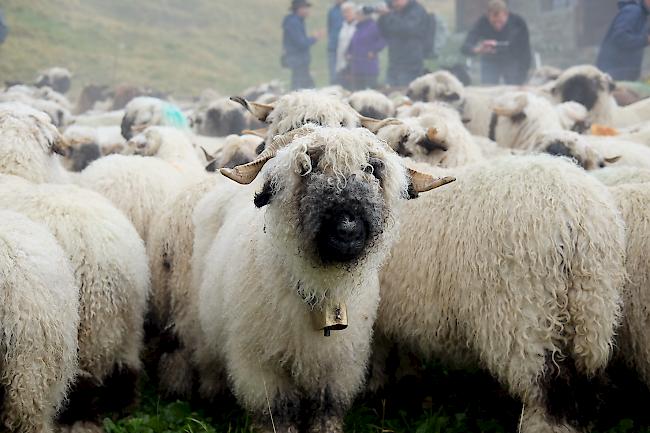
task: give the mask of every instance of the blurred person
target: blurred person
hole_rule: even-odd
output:
[[[372,10],[365,8],[358,11],[358,22],[347,53],[347,57],[350,67],[350,83],[353,91],[376,88],[378,84],[379,71],[379,53],[385,48],[386,43],[381,34],[378,25],[372,17]]]
[[[0,9],[0,44],[2,44],[5,40],[8,34],[8,27],[6,23],[5,17],[2,9]]]
[[[339,35],[339,39],[337,49],[336,65],[337,83],[348,89],[350,88],[350,70],[347,58],[347,54],[350,43],[355,33],[357,24],[358,13],[358,8],[353,2],[344,2],[341,6],[344,22]]]
[[[526,81],[532,61],[532,56],[528,26],[522,17],[510,12],[504,0],[491,0],[488,4],[487,14],[480,18],[469,33],[461,51],[467,56],[481,56],[481,70],[482,84],[496,85],[501,84],[501,79],[505,84],[520,85]]]
[[[295,90],[309,88],[313,88],[315,84],[310,72],[311,55],[310,52],[311,46],[323,37],[323,32],[318,32],[311,36],[307,36],[305,25],[305,19],[309,16],[311,4],[305,0],[292,0],[290,14],[286,16],[283,22],[283,46],[282,65],[292,71],[291,89]]]
[[[649,30],[647,20],[650,13],[650,0],[644,0],[638,1],[628,0],[618,2],[619,11],[612,23],[602,43],[597,62],[597,67],[605,72],[609,73],[615,80],[635,81],[640,78],[645,47],[650,44]]]
[[[339,36],[344,21],[341,6],[346,0],[335,0],[335,4],[330,9],[328,13],[327,23],[328,47],[328,62],[330,77],[330,84],[336,84],[337,79],[336,72],[336,60]]]
[[[390,86],[397,87],[405,87],[424,72],[424,60],[429,43],[424,35],[430,34],[430,16],[423,7],[415,0],[391,0],[391,7],[379,6],[376,11],[380,14],[378,25],[381,33],[388,45],[389,55],[389,61],[387,81]]]

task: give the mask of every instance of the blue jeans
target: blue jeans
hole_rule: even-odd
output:
[[[501,84],[501,80],[503,77],[503,83],[509,85],[522,85],[526,77],[523,77],[519,69],[517,64],[513,63],[488,61],[481,61],[481,80],[483,85],[497,85]]]

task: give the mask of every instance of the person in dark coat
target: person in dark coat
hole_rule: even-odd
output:
[[[640,78],[645,47],[650,44],[649,30],[647,21],[650,14],[650,0],[627,0],[618,2],[619,10],[607,33],[601,46],[597,62],[598,68],[610,74],[615,80],[634,81]]]
[[[389,61],[387,81],[389,85],[396,87],[404,87],[423,73],[424,69],[423,63],[425,58],[426,44],[423,35],[428,34],[430,21],[428,13],[416,0],[392,0],[392,8],[382,7],[378,11],[381,15],[378,22],[380,31],[388,45],[389,55]]]
[[[327,21],[328,43],[328,64],[330,76],[330,84],[336,84],[337,82],[336,63],[339,35],[343,25],[343,14],[342,16],[341,6],[344,0],[336,0],[334,6],[329,11]]]
[[[311,4],[304,0],[292,0],[291,13],[284,18],[283,25],[283,51],[282,62],[283,66],[290,69],[292,74],[291,87],[294,90],[309,88],[313,88],[315,84],[311,75],[310,70],[311,56],[310,51],[311,47],[322,37],[322,33],[318,33],[312,36],[308,36],[306,32],[304,19],[309,15]]]
[[[348,48],[347,57],[349,62],[351,83],[352,90],[362,90],[377,87],[379,72],[379,53],[385,48],[386,44],[379,31],[378,25],[366,11],[359,12],[359,20],[357,24],[356,30]]]
[[[463,54],[470,56],[481,55],[481,75],[483,84],[496,85],[501,84],[501,79],[505,84],[520,85],[526,82],[532,61],[532,56],[528,26],[523,18],[509,11],[506,3],[502,0],[491,0],[488,5],[488,11],[486,15],[480,18],[469,33],[462,48]]]

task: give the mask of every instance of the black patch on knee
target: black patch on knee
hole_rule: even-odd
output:
[[[498,125],[499,117],[496,113],[492,112],[489,128],[489,134],[488,136],[490,140],[495,141],[496,141],[496,129]]]
[[[526,120],[527,116],[525,112],[521,112],[514,115],[510,118],[513,123],[516,124],[522,123],[522,122]]]
[[[577,370],[574,359],[567,357],[561,359],[557,356],[553,359],[553,354],[548,350],[545,355],[545,364],[544,373],[540,379],[539,385],[543,393],[544,405],[550,417],[558,423],[567,423],[579,429],[587,427],[597,416],[602,405],[601,394],[605,386],[605,381],[603,377],[589,378]]]
[[[566,81],[562,89],[562,101],[565,102],[573,101],[581,104],[591,111],[597,102],[599,87],[598,83],[587,77],[578,75]]]
[[[368,106],[364,106],[359,110],[359,114],[363,115],[362,116],[374,119],[381,120],[385,120],[386,116],[378,110],[376,108]]]
[[[338,418],[342,420],[347,409],[341,402],[335,399],[329,387],[327,387],[315,398],[303,399],[301,403],[302,409],[300,422],[301,426],[304,431],[324,431],[324,425],[321,425],[320,428],[313,428],[327,421]]]

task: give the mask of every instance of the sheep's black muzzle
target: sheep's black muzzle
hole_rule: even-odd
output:
[[[324,214],[321,227],[316,237],[316,244],[319,255],[324,262],[332,262],[345,263],[353,261],[361,256],[365,249],[368,238],[368,231],[366,227],[366,222],[362,216],[352,211],[344,209],[332,209],[331,211]]]

